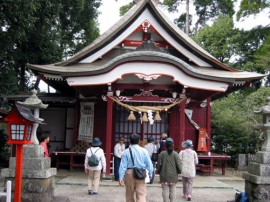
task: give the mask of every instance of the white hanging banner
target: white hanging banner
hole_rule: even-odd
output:
[[[78,140],[84,140],[91,143],[93,139],[93,135],[94,119],[94,103],[85,102],[81,102],[83,103],[80,103],[80,118],[79,131]]]
[[[187,109],[185,109],[185,113],[192,125],[198,130],[200,127],[196,122],[192,120],[192,116],[193,110]]]

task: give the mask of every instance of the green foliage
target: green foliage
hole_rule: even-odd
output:
[[[49,0],[34,0],[24,1],[8,0],[0,3],[0,21],[1,29],[0,36],[1,42],[0,57],[1,55],[0,64],[1,70],[5,69],[4,75],[11,75],[11,71],[15,71],[15,78],[12,74],[12,81],[14,86],[19,86],[19,90],[23,91],[27,91],[27,85],[29,74],[27,74],[26,63],[39,64],[45,64],[57,62],[77,51],[98,36],[99,32],[96,21],[98,14],[97,9],[100,5],[101,0],[63,0],[59,1]],[[6,93],[3,90],[1,94]]]
[[[126,13],[135,5],[134,2],[130,2],[130,3],[121,7],[120,8],[120,16],[126,15],[124,14]]]
[[[186,0],[164,0],[162,5],[166,6],[169,12],[176,12],[178,7],[180,3],[184,2]]]
[[[195,7],[196,13],[197,20],[195,23],[194,32],[195,36],[199,28],[205,26],[206,22],[213,19],[217,18],[220,14],[228,15],[232,17],[234,13],[234,8],[233,1],[229,0],[214,0],[216,1],[210,0],[195,0],[191,1]],[[169,12],[176,12],[179,7],[180,4],[184,2],[188,3],[188,1],[182,0],[165,0],[163,1],[163,5],[167,8]],[[184,29],[182,28],[185,27],[186,20],[184,16],[184,13],[180,13],[179,18],[175,19],[176,24],[178,25],[180,29]],[[195,19],[196,19],[194,16],[189,17]]]
[[[220,15],[216,21],[215,21],[211,27],[207,25],[203,28],[199,30],[198,35],[194,36],[194,40],[206,50],[222,62],[227,63],[228,63],[231,58],[232,58],[234,54],[233,47],[234,49],[234,44],[238,41],[241,36],[238,31],[238,30],[234,28],[233,19],[228,16]]]
[[[263,44],[257,49],[254,55],[255,63],[255,67],[257,67],[258,71],[263,72],[269,71],[270,69],[270,28],[266,28],[264,34],[265,39]]]
[[[245,17],[250,15],[259,13],[260,12],[265,8],[269,8],[270,4],[270,1],[268,0],[242,0],[241,2],[239,11],[237,13],[237,20],[240,20],[240,18]]]
[[[178,19],[177,17],[174,21],[175,24],[182,30],[186,30],[186,13],[184,13],[180,15]],[[192,22],[192,15],[189,15],[189,26],[191,26]]]
[[[230,17],[232,17],[234,13],[234,8],[233,1],[229,0],[215,0],[217,1],[209,0],[194,0],[194,4],[196,11],[196,15],[198,18],[197,22],[195,24],[195,34],[196,34],[199,27],[199,26],[202,27],[210,20],[215,19],[221,14],[226,15]]]
[[[257,27],[249,31],[241,30],[234,28],[233,20],[228,16],[220,15],[216,21],[215,21],[211,27],[207,25],[203,28],[198,31],[197,35],[193,37],[196,42],[206,50],[222,62],[226,63],[231,66],[239,70],[257,72],[264,73],[269,67],[269,48],[267,45],[267,41],[269,34],[269,28]]]
[[[6,126],[2,124],[0,124],[0,162],[2,162],[3,164],[4,161],[7,162],[11,156],[11,146],[6,144],[7,140],[8,140],[8,136],[5,129]],[[1,166],[3,166],[2,164]]]
[[[256,125],[262,122],[262,116],[254,114],[254,111],[259,108],[267,104],[266,98],[270,95],[270,88],[263,87],[259,89],[251,92],[248,90],[244,90],[241,92],[233,93],[229,95],[225,98],[217,100],[213,103],[212,110],[212,139],[215,144],[215,152],[225,152],[231,155],[242,153],[255,152],[260,142],[258,138],[262,131],[258,131]]]

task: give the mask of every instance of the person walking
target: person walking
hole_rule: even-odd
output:
[[[40,145],[43,146],[44,150],[44,156],[45,158],[49,158],[50,157],[48,147],[47,143],[48,144],[50,140],[50,136],[47,134],[48,135],[44,135],[42,136]]]
[[[140,180],[136,179],[134,176],[134,167],[141,168],[145,168],[148,170],[150,179],[152,177],[153,169],[152,163],[149,156],[147,151],[143,148],[138,145],[140,137],[138,134],[132,134],[130,137],[130,144],[129,148],[125,150],[122,156],[120,165],[119,170],[119,185],[121,186],[125,185],[126,187],[126,202],[146,202],[146,188],[145,181],[144,179]],[[134,199],[134,195],[136,195],[136,200]]]
[[[119,181],[119,168],[121,160],[121,158],[125,149],[124,138],[120,138],[119,142],[115,145],[114,150],[114,169],[115,181]]]
[[[165,133],[162,133],[161,135],[161,139],[159,143],[158,144],[158,149],[159,147],[158,151],[159,153],[165,150],[166,149],[165,146],[166,138],[169,136]]]
[[[99,138],[97,138],[97,137],[93,139],[92,145],[91,147],[87,149],[85,157],[85,164],[84,162],[85,169],[85,173],[88,173],[88,194],[92,195],[96,195],[98,194],[99,182],[100,182],[101,170],[103,170],[104,175],[106,172],[106,161],[103,149],[102,150],[99,146],[103,145]],[[95,166],[92,165],[95,159],[98,161],[95,165]],[[91,157],[91,161],[90,159]]]
[[[189,201],[191,201],[192,195],[192,188],[193,178],[195,177],[196,173],[196,166],[198,163],[198,158],[197,153],[191,148],[193,148],[193,144],[191,140],[187,140],[183,142],[182,143],[182,147],[185,148],[184,150],[180,151],[179,155],[180,157],[181,169],[183,188],[183,198],[185,198]]]
[[[153,171],[152,178],[151,178],[149,183],[152,184],[154,180],[155,175],[155,171],[156,165],[158,159],[158,155],[157,150],[158,152],[158,147],[154,142],[154,138],[151,136],[150,135],[147,139],[148,145],[147,143],[144,147],[148,152],[149,156],[151,159],[153,166]]]
[[[178,174],[180,174],[181,173],[180,168],[180,159],[178,153],[174,151],[174,142],[172,138],[167,138],[165,143],[166,149],[166,150],[161,152],[158,159],[157,169],[159,174],[160,174],[160,182],[162,186],[162,192],[163,202],[173,202],[176,200],[175,197],[176,184],[178,180]]]

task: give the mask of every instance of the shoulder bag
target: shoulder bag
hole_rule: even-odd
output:
[[[146,177],[146,169],[144,168],[139,168],[135,167],[134,162],[134,160],[131,149],[129,148],[130,153],[133,165],[134,166],[133,171],[134,178],[140,180],[144,180]]]

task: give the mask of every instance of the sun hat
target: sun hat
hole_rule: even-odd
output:
[[[102,143],[98,137],[94,138],[94,139],[92,143],[92,146],[95,147],[97,147],[101,145]]]
[[[147,139],[147,141],[148,143],[153,142],[154,142],[154,138],[151,136],[150,135]]]
[[[193,147],[193,145],[192,140],[188,140],[190,139],[187,140],[182,142],[182,147],[185,148],[189,148]]]
[[[172,138],[166,138],[166,143],[169,144],[173,144],[174,142]]]

